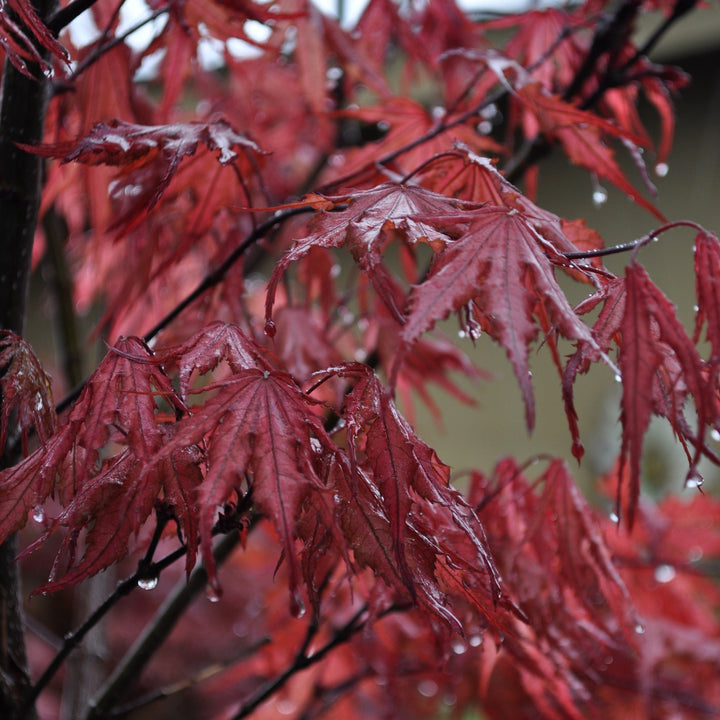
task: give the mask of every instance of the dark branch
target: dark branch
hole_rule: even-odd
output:
[[[249,715],[261,704],[284,686],[289,679],[299,672],[315,664],[324,658],[331,650],[347,641],[357,632],[365,626],[366,621],[359,620],[367,612],[367,606],[363,605],[346,624],[337,629],[330,640],[313,654],[308,655],[308,650],[313,637],[317,631],[317,625],[313,622],[309,625],[303,644],[292,662],[286,670],[264,684],[249,698],[245,702],[232,718],[232,720],[241,720]]]
[[[113,706],[139,676],[144,668],[174,627],[191,602],[207,584],[208,578],[206,568],[200,565],[195,568],[188,580],[182,579],[157,612],[154,618],[149,622],[144,631],[117,666],[111,676],[94,697],[85,720],[99,720],[108,716]],[[214,549],[213,554],[218,566],[227,558],[239,542],[240,534],[235,531],[224,536]]]
[[[197,287],[181,301],[147,333],[142,337],[145,342],[149,342],[180,315],[184,310],[210,289],[219,284],[227,273],[244,254],[251,247],[263,237],[273,228],[291,217],[313,210],[309,205],[277,212],[268,220],[255,228],[237,248],[213,271],[207,274]],[[60,413],[71,405],[79,396],[85,385],[85,381],[74,389],[56,405],[56,411]]]
[[[84,12],[95,4],[98,0],[76,0],[65,7],[58,10],[51,16],[47,24],[52,33],[57,37],[63,29]]]
[[[612,255],[632,251],[636,252],[642,247],[653,240],[666,231],[679,227],[688,227],[694,229],[698,232],[707,232],[702,226],[695,222],[682,220],[669,223],[633,241],[610,247],[587,251],[582,251],[563,253],[564,257],[571,260],[580,259],[587,259]]]

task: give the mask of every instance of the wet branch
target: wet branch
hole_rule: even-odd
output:
[[[86,720],[100,720],[108,716],[116,703],[138,678],[144,668],[168,636],[190,604],[207,585],[208,575],[204,565],[198,565],[191,574],[189,580],[181,579],[139,637],[116,667],[112,674],[91,701]],[[220,565],[226,559],[239,543],[240,536],[237,531],[233,531],[222,538],[213,551],[216,563]]]

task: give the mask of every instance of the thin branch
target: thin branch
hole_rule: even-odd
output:
[[[198,565],[191,574],[189,580],[181,579],[173,591],[166,599],[153,618],[147,625],[143,633],[136,641],[116,667],[113,673],[91,701],[86,720],[99,720],[108,716],[115,702],[137,679],[144,668],[175,626],[179,619],[196,596],[207,584],[208,577],[205,565]],[[236,530],[222,537],[212,553],[219,566],[236,547],[241,536]]]
[[[149,23],[168,12],[169,5],[163,5],[148,16],[141,20],[131,27],[121,35],[114,37],[103,44],[97,44],[82,62],[78,64],[74,71],[60,82],[59,88],[63,89],[68,86],[73,82],[85,71],[105,54],[120,44],[126,41],[128,37]]]
[[[284,686],[292,676],[322,660],[331,650],[345,642],[365,626],[366,621],[360,622],[360,618],[367,612],[367,605],[363,605],[346,624],[337,629],[329,641],[313,654],[308,654],[309,644],[318,628],[313,622],[309,625],[305,640],[295,658],[286,670],[264,684],[249,698],[242,705],[236,714],[232,716],[232,720],[241,720],[249,715],[261,704]]]
[[[56,11],[50,18],[47,25],[53,34],[57,37],[63,29],[88,9],[92,7],[98,0],[76,0],[67,6]]]
[[[198,285],[149,331],[143,336],[143,340],[148,343],[173,321],[189,306],[207,291],[219,284],[227,273],[246,251],[261,239],[275,226],[294,216],[312,211],[311,206],[302,206],[276,212],[271,218],[256,227],[234,251],[214,270],[206,275]],[[67,408],[78,398],[86,383],[85,381],[76,387],[56,405],[56,411],[60,413]]]
[[[595,91],[581,103],[581,109],[591,109],[609,89],[630,83],[641,76],[630,76],[629,72],[640,59],[647,56],[659,41],[668,31],[673,24],[693,8],[698,0],[678,0],[672,12],[661,24],[642,46],[619,68],[608,68]]]
[[[568,252],[562,255],[570,260],[581,259],[588,259],[596,257],[602,257],[632,251],[635,253],[641,248],[667,231],[679,227],[688,227],[694,229],[698,232],[708,232],[700,225],[692,221],[682,220],[666,224],[635,240],[615,246],[586,251]]]
[[[31,716],[34,704],[38,697],[47,686],[70,653],[79,645],[87,634],[122,598],[126,596],[136,588],[139,580],[147,577],[147,569],[137,571],[117,585],[115,591],[74,631],[66,635],[62,647],[55,656],[39,679],[29,690],[24,699],[17,720],[25,720]],[[150,566],[150,571],[157,575],[186,554],[186,547],[182,546]]]
[[[195,673],[189,678],[164,686],[123,705],[110,709],[109,717],[121,717],[146,707],[160,700],[166,699],[197,685],[217,675],[233,665],[254,655],[263,647],[270,642],[270,638],[266,637],[243,649],[230,659],[214,663]]]

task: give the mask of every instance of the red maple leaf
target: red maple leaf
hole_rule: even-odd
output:
[[[693,446],[686,484],[696,487],[703,482],[696,469],[701,457],[707,450],[705,442],[706,428],[717,423],[717,408],[708,390],[706,368],[695,347],[677,318],[672,304],[654,284],[640,265],[634,263],[626,269],[626,297],[622,321],[619,360],[623,383],[621,420],[623,424],[620,477],[625,463],[629,463],[629,496],[627,506],[627,523],[630,528],[633,524],[639,492],[643,440],[651,415],[655,412],[668,418],[676,434]],[[689,427],[682,412],[688,395],[693,399],[697,421],[695,430]]]
[[[531,317],[538,314],[537,305],[542,306],[560,335],[597,347],[590,330],[579,320],[553,275],[554,267],[574,267],[554,246],[565,236],[547,233],[543,237],[544,226],[535,227],[530,217],[504,207],[487,206],[463,216],[470,224],[459,238],[449,243],[435,258],[425,281],[412,287],[409,298],[409,312],[402,336],[408,350],[420,335],[453,311],[459,311],[471,305],[483,329],[505,348],[512,363],[525,401],[527,427],[532,428],[534,424],[534,401],[528,361],[529,345],[537,337],[538,329]],[[402,359],[399,355],[396,370]]]
[[[644,146],[646,140],[620,128],[590,112],[582,110],[548,93],[537,83],[531,83],[519,89],[518,97],[537,120],[539,130],[549,138],[558,140],[562,145],[569,159],[573,162],[610,181],[641,206],[663,222],[664,216],[632,186],[618,165],[611,147],[604,142],[604,137],[619,138],[635,146]]]
[[[232,500],[233,494],[252,493],[252,500],[274,524],[280,537],[285,558],[289,565],[291,591],[296,612],[302,607],[299,564],[295,547],[295,524],[300,507],[309,490],[323,491],[324,487],[316,472],[314,442],[328,442],[321,423],[311,409],[312,402],[305,397],[289,375],[275,371],[248,368],[239,370],[223,380],[195,392],[210,392],[210,397],[189,416],[179,422],[173,438],[156,455],[151,466],[185,448],[204,444],[207,471],[199,490],[201,551],[213,587],[219,591],[212,550],[212,533],[218,506]]]
[[[30,345],[22,337],[3,329],[0,333],[0,394],[2,398],[0,421],[0,452],[4,451],[12,414],[17,412],[17,421],[21,434],[23,452],[27,456],[29,434],[32,428],[37,434],[41,442],[46,442],[55,431],[57,423],[52,396],[50,381]]]
[[[706,334],[712,350],[710,362],[715,364],[720,362],[720,243],[715,235],[707,232],[699,232],[696,238],[694,248],[697,304],[696,325],[693,339],[696,343],[699,338],[702,328],[706,325]]]
[[[36,64],[45,72],[51,72],[51,67],[41,54],[38,45],[63,62],[67,62],[68,54],[65,48],[61,45],[38,15],[32,4],[26,0],[7,0],[7,5],[0,14],[0,44],[13,66],[20,72],[29,78],[36,79],[28,67],[28,63]]]
[[[152,178],[152,192],[147,209],[151,209],[160,199],[184,157],[195,154],[201,142],[210,150],[217,152],[217,158],[221,165],[229,165],[238,157],[238,149],[260,153],[258,146],[223,120],[207,123],[203,122],[177,123],[172,125],[144,126],[115,119],[95,125],[86,136],[73,141],[35,146],[22,147],[45,157],[61,158],[63,163],[76,162],[92,165],[100,164],[123,167],[128,172],[159,159],[163,168],[161,176]]]
[[[160,398],[179,413],[184,412],[184,406],[158,362],[142,341],[128,337],[111,349],[87,383],[63,425],[23,462],[0,473],[0,535],[3,539],[26,523],[28,510],[42,503],[52,493],[67,507],[61,520],[76,521],[76,537],[87,523],[77,521],[94,517],[89,508],[101,509],[114,497],[125,507],[139,501],[136,511],[126,518],[128,534],[118,527],[117,516],[106,515],[89,529],[91,540],[106,535],[113,538],[104,545],[106,552],[88,561],[96,571],[127,554],[127,541],[130,529],[138,531],[152,509],[158,484],[137,485],[137,480],[144,465],[166,442],[166,430],[158,421],[158,403]],[[74,558],[66,545],[60,565],[67,569]],[[104,460],[100,457],[116,443],[126,448]],[[73,575],[72,583],[81,579],[81,575]],[[175,457],[170,463],[183,461]]]
[[[444,216],[460,207],[460,202],[418,186],[395,183],[386,183],[373,188],[342,196],[331,196],[326,199],[337,206],[347,201],[347,208],[332,212],[321,211],[311,222],[309,235],[298,240],[276,265],[268,286],[266,302],[266,319],[270,321],[278,282],[290,264],[303,258],[315,247],[333,248],[346,247],[351,251],[358,266],[367,274],[379,296],[397,319],[402,320],[402,314],[393,297],[385,287],[388,271],[382,261],[382,254],[391,237],[390,230],[396,230],[409,245],[421,241],[432,243],[445,241],[446,236],[435,228],[430,221],[416,220],[417,217],[431,218],[437,215]]]

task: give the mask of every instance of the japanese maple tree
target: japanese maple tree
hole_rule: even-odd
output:
[[[673,99],[690,78],[647,58],[657,42],[689,12],[705,12],[695,0],[596,0],[492,18],[459,9],[452,0],[370,0],[352,27],[324,14],[309,0],[149,0],[128,10],[124,0],[8,0],[0,6],[0,43],[5,59],[0,110],[0,240],[3,252],[0,296],[0,718],[153,718],[438,718],[708,718],[720,716],[720,501],[701,491],[700,461],[720,464],[720,244],[713,232],[689,220],[666,219],[656,206],[647,161],[662,175],[675,132]],[[568,421],[567,443],[579,463],[584,453],[574,389],[579,375],[608,372],[621,382],[620,447],[614,469],[595,488],[609,500],[605,508],[590,505],[563,459],[526,457],[519,437],[516,457],[458,476],[414,428],[413,396],[441,414],[428,390],[433,383],[468,404],[474,400],[457,378],[481,376],[484,347],[500,345],[519,385],[528,432],[542,419],[535,405],[531,354],[549,354]],[[563,218],[537,203],[545,156],[557,152],[647,211],[647,236],[611,247],[580,218]],[[680,225],[694,233],[695,327],[687,329],[641,262],[640,248]],[[686,456],[685,497],[645,503],[641,491],[644,438],[653,416],[665,419]],[[59,318],[61,363],[34,350],[24,333],[29,276],[40,265]],[[449,340],[439,324],[453,317],[474,346],[468,354]],[[656,30],[639,45],[635,22],[652,10]],[[625,271],[612,273],[603,257],[625,252]],[[643,102],[659,116],[658,136],[646,128]],[[145,44],[128,42],[136,31],[150,28]],[[102,358],[83,376],[94,347]]]

